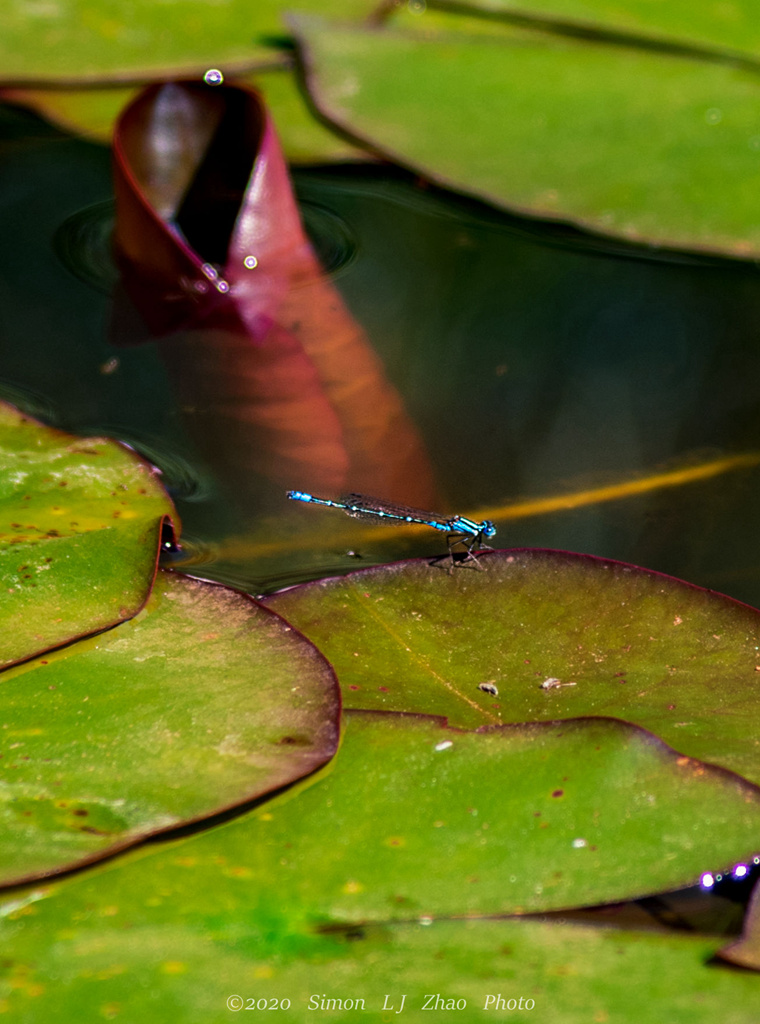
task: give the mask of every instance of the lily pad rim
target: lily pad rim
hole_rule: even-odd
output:
[[[731,596],[656,570],[603,556],[559,549],[526,546],[513,548],[495,548],[478,552],[478,559],[491,559],[497,556],[516,556],[523,555],[556,556],[560,559],[586,560],[601,567],[619,568],[625,571],[631,571],[681,586],[732,604],[760,617],[760,609]],[[261,596],[260,600],[265,603],[271,598],[298,590],[341,580],[345,580],[384,570],[396,570],[407,565],[411,567],[425,563],[432,568],[431,562],[443,560],[447,555],[435,556],[421,556],[366,566],[343,573],[291,584]],[[467,562],[455,563],[454,573],[467,570]]]
[[[72,443],[80,441],[90,444],[112,444],[128,452],[133,459],[142,465],[149,475],[161,481],[162,471],[128,442],[101,434],[79,435],[58,426],[47,423],[36,415],[28,412],[14,402],[0,398],[0,408],[8,409],[18,414],[23,423],[29,423]],[[165,487],[161,484],[165,494],[165,499],[171,507],[171,512],[164,515],[161,519],[169,522],[172,527],[175,542],[178,542],[181,532],[181,520],[177,512],[175,504]]]
[[[376,158],[394,163],[415,176],[430,182],[442,191],[480,201],[497,210],[513,214],[532,220],[559,226],[571,226],[592,237],[597,237],[608,242],[623,242],[656,252],[665,251],[680,255],[700,255],[745,264],[755,264],[760,258],[760,246],[740,253],[723,246],[699,242],[688,243],[666,236],[655,241],[614,231],[606,231],[596,222],[585,217],[546,212],[515,202],[503,202],[487,190],[458,183],[426,164],[417,163],[406,155],[359,131],[336,112],[318,87],[319,76],[309,40],[299,30],[319,23],[336,25],[345,30],[363,34],[380,33],[418,41],[422,44],[435,45],[435,41],[428,40],[409,30],[387,29],[353,23],[327,22],[317,16],[290,14],[285,18],[294,36],[298,60],[296,72],[304,88],[310,110],[327,128],[352,145],[367,151]],[[483,45],[483,40],[475,36],[474,45]],[[682,59],[679,53],[675,59]]]
[[[343,710],[348,717],[383,716],[390,718],[401,718],[422,719],[436,722],[443,731],[465,735],[487,735],[493,733],[505,733],[517,729],[534,729],[540,733],[544,727],[567,727],[573,730],[592,723],[606,723],[622,733],[627,732],[631,735],[640,735],[650,745],[669,757],[687,760],[690,764],[699,765],[753,790],[760,796],[760,783],[753,782],[732,769],[685,754],[669,744],[650,729],[625,719],[610,715],[580,715],[554,719],[544,719],[484,724],[473,729],[450,725],[447,716],[426,714],[422,712],[391,711],[382,709],[352,708],[344,705]],[[757,850],[752,856],[760,855],[760,835]],[[760,905],[760,889],[758,899]]]
[[[155,554],[149,583],[143,600],[129,616],[117,618],[94,630],[90,630],[71,636],[64,641],[50,646],[45,646],[15,661],[7,663],[0,668],[0,679],[6,670],[27,663],[44,654],[63,649],[77,642],[110,630],[122,623],[134,618],[145,606],[152,592],[159,567],[161,551],[161,542],[166,525],[170,527],[172,535],[172,543],[178,546],[181,533],[181,522],[174,503],[165,487],[161,484],[166,502],[171,506],[171,513],[163,513],[157,525]],[[17,412],[23,423],[30,423],[72,442],[79,440],[92,444],[100,443],[115,445],[129,453],[132,459],[140,463],[149,474],[160,481],[161,471],[129,444],[120,440],[103,436],[90,435],[85,437],[73,434],[59,427],[50,425],[23,410],[12,402],[0,401],[0,406]]]
[[[185,834],[210,830],[228,820],[249,812],[308,779],[329,764],[338,751],[341,743],[343,715],[342,692],[333,666],[317,646],[277,612],[263,605],[248,593],[216,581],[210,581],[171,569],[157,567],[154,573],[153,582],[159,573],[230,592],[250,603],[259,611],[279,620],[285,629],[314,651],[331,681],[330,699],[334,705],[335,727],[328,756],[304,774],[257,796],[247,797],[216,807],[213,812],[180,819],[160,827],[124,833],[122,839],[67,864],[62,868],[30,873],[0,883],[0,894],[50,879],[64,878],[117,857],[126,850],[140,847],[161,837],[168,842],[182,838]],[[108,632],[131,620],[121,620],[113,625],[59,646],[55,650],[70,646],[80,640]],[[153,592],[153,584],[140,610],[144,607]]]
[[[549,35],[618,46],[744,67],[755,72],[760,68],[760,58],[753,56],[751,51],[727,47],[718,48],[653,29],[634,30],[580,16],[564,16],[557,14],[534,12],[515,3],[500,8],[470,0],[430,0],[429,8],[442,13],[489,20],[543,32]]]
[[[507,734],[510,730],[531,728],[538,732],[559,726],[577,729],[591,723],[611,726],[621,735],[640,736],[649,748],[653,748],[670,762],[687,757],[689,764],[703,766],[730,782],[738,783],[752,791],[760,798],[760,785],[748,780],[729,769],[682,754],[648,729],[627,721],[610,716],[578,716],[566,719],[486,725],[471,730],[449,725],[447,717],[416,712],[398,712],[379,709],[355,709],[344,707],[345,721],[355,718],[359,719],[384,718],[390,721],[404,719],[410,719],[438,726],[443,734],[470,735]],[[697,886],[701,874],[690,884],[678,885],[675,889],[661,890],[644,889],[627,897],[626,902]],[[522,914],[475,915],[475,917],[517,918],[542,917],[545,912],[536,911]],[[552,908],[551,913],[571,912],[582,908],[577,903],[563,907]],[[619,904],[618,898],[603,902],[584,905],[582,909]],[[760,836],[757,847],[740,859],[749,862],[760,853]],[[400,923],[414,923],[419,918],[400,919]],[[727,870],[721,865],[711,869],[718,872]],[[756,892],[760,903],[760,882]],[[447,917],[438,919],[455,920],[459,917]]]
[[[0,71],[0,91],[7,89],[29,89],[59,91],[77,90],[102,91],[120,87],[137,87],[186,80],[200,83],[209,69],[208,61],[202,65],[185,64],[174,67],[147,68],[142,72],[131,71],[122,73],[48,77],[15,75],[5,78]],[[292,56],[289,50],[272,47],[272,57],[267,59],[235,60],[225,63],[223,71],[225,79],[236,79],[250,74],[278,69],[289,69],[292,65]]]

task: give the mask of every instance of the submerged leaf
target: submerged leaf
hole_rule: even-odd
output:
[[[6,884],[55,872],[104,855],[151,834],[260,796],[307,774],[331,757],[337,745],[339,700],[333,674],[319,652],[281,620],[245,596],[218,586],[160,571],[147,606],[134,619],[109,631],[0,674],[0,719],[3,723],[0,793],[0,880]]]
[[[760,784],[760,749],[756,737],[760,714],[760,613],[744,604],[668,577],[621,563],[555,551],[516,550],[483,555],[484,573],[462,566],[451,575],[423,561],[402,562],[300,586],[266,598],[266,602],[317,644],[336,669],[347,707],[446,714],[452,724],[469,728],[487,723],[547,721],[585,716],[614,716],[647,728],[683,754],[729,768]],[[498,696],[480,688],[482,683],[495,685]]]
[[[0,402],[0,578],[4,582],[0,606],[0,665],[7,665],[133,616],[145,601],[154,577],[162,525],[168,519],[180,526],[172,503],[160,482],[157,472],[122,444],[101,438],[79,438],[45,426],[7,404]]]
[[[760,885],[756,885],[746,915],[744,932],[740,940],[720,950],[719,955],[722,960],[736,965],[743,968],[760,971]]]
[[[286,486],[366,490],[368,482],[400,500],[429,504],[433,491],[432,474],[422,442],[368,340],[323,272],[302,227],[275,131],[259,97],[249,90],[224,86],[213,90],[194,83],[170,83],[148,89],[123,113],[115,133],[116,247],[126,287],[167,364],[182,405],[195,411],[189,423],[199,447],[237,496],[251,485],[252,474],[261,474]],[[115,340],[125,345],[143,340],[120,311],[114,318]]]

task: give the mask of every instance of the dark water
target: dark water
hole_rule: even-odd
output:
[[[705,480],[571,509],[507,519],[508,506],[531,499],[569,494],[760,450],[760,279],[756,265],[634,248],[504,214],[422,185],[403,172],[378,165],[299,170],[294,181],[309,233],[354,317],[362,324],[422,437],[435,473],[442,510],[495,515],[499,545],[561,548],[631,561],[760,604],[760,562],[756,507],[760,474],[756,468],[732,469]],[[190,571],[257,592],[302,579],[414,554],[441,553],[437,535],[370,534],[337,513],[291,506],[280,483],[252,478],[242,500],[200,456],[155,344],[116,349],[109,340],[110,292],[116,279],[109,248],[113,215],[109,153],[105,148],[65,136],[25,112],[0,107],[0,394],[49,422],[81,434],[106,433],[129,442],[162,467],[184,523]]]

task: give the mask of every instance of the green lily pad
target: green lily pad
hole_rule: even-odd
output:
[[[721,959],[746,969],[760,971],[760,885],[756,885],[746,914],[744,933],[740,940],[731,944],[720,951],[719,955]]]
[[[523,0],[440,0],[433,0],[432,6],[461,13],[469,9],[486,14],[534,18],[547,24],[600,32],[629,34],[678,46],[703,48],[709,51],[727,50],[733,55],[760,56],[760,6],[756,0],[734,0],[730,3],[695,4],[689,0],[670,0],[666,3],[653,3],[649,0],[627,0],[623,3],[606,0]]]
[[[147,0],[135,0],[127,6],[115,0],[79,0],[73,5],[4,5],[0,19],[0,53],[1,81],[12,84],[66,81],[73,83],[153,77],[166,78],[203,73],[210,68],[239,70],[278,60],[280,56],[269,44],[272,37],[283,36],[282,11],[288,7],[279,0],[260,0],[253,6],[246,0],[228,0],[221,4],[157,4]],[[299,0],[299,7],[340,18],[365,18],[376,5],[375,0]]]
[[[260,90],[271,113],[286,157],[293,163],[335,162],[345,160],[367,160],[366,152],[340,138],[310,113],[290,67],[275,67],[270,70],[229,79],[246,83]],[[5,101],[29,107],[64,129],[101,142],[110,142],[115,122],[123,108],[137,96],[138,87],[115,86],[111,88],[51,89],[4,89],[0,94]]]
[[[145,601],[154,576],[162,527],[168,517],[179,526],[172,502],[160,482],[157,472],[124,445],[101,438],[80,438],[49,428],[5,403],[0,403],[0,578],[4,582],[0,612],[0,666],[20,661],[37,653],[132,617]]]
[[[750,974],[704,966],[716,948],[715,939],[525,921],[449,921],[364,927],[344,933],[288,937],[276,950],[267,942],[266,923],[249,920],[224,936],[211,918],[182,918],[165,905],[152,922],[126,928],[116,928],[107,913],[119,908],[109,905],[87,914],[84,922],[75,921],[54,941],[32,930],[36,943],[29,942],[23,928],[35,929],[33,915],[40,907],[32,903],[11,912],[7,927],[14,935],[13,955],[6,958],[3,1004],[18,1024],[36,1024],[44,1016],[62,1022],[104,1018],[139,1020],[143,1024],[205,1024],[229,1019],[230,1011],[271,1009],[276,1020],[301,1024],[312,1012],[324,1021],[366,1020],[371,1022],[416,1019],[428,1000],[465,1000],[459,1019],[485,1022],[518,1014],[541,1024],[575,1024],[579,1021],[613,1021],[624,1024],[711,1024],[728,1019],[734,1024],[756,1024],[760,979]],[[61,912],[70,907],[77,883],[57,900]]]
[[[160,571],[147,606],[133,619],[114,629],[0,673],[0,754],[0,879],[6,883],[37,877],[101,856],[145,836],[244,802],[301,777],[331,758],[337,743],[339,701],[333,673],[315,649],[281,620],[236,591]]]
[[[103,868],[11,900],[0,908],[0,936],[7,951],[1,992],[16,1020],[30,1020],[56,1003],[58,1021],[94,1008],[152,1022],[173,1006],[179,1021],[224,1020],[227,996],[291,1000],[289,1020],[303,1020],[309,997],[360,997],[379,1015],[386,993],[397,1010],[402,992],[415,1002],[433,990],[482,1008],[487,994],[534,998],[544,1021],[575,1020],[579,1001],[594,985],[594,1010],[608,1007],[632,1014],[611,1019],[689,1021],[711,1018],[677,1016],[693,1003],[702,1013],[733,992],[742,1008],[758,990],[758,979],[735,981],[733,975],[701,966],[718,942],[531,923],[460,919],[565,903],[570,898],[636,891],[674,881],[710,861],[734,854],[757,835],[760,796],[754,788],[719,771],[681,762],[651,736],[617,722],[578,722],[463,734],[423,717],[349,712],[342,750],[327,770],[242,818],[187,839],[131,853]],[[635,1017],[628,990],[635,976],[656,1000],[656,1017]],[[595,763],[584,780],[571,768],[561,798],[552,793],[575,754]],[[590,838],[586,846],[572,843],[580,828]]]
[[[211,891],[224,908],[243,898],[240,914],[262,920],[283,920],[283,928],[434,917],[534,912],[628,899],[695,883],[705,868],[714,870],[752,855],[760,836],[760,792],[735,776],[679,756],[646,732],[613,720],[534,724],[479,732],[452,731],[439,718],[349,711],[340,754],[327,770],[236,821],[150,855],[124,859],[123,874],[95,877],[88,901],[105,900],[107,885],[117,905],[139,893],[139,908],[123,909],[124,919],[137,923],[159,893],[162,906],[177,905],[185,913],[203,913]],[[200,776],[199,756],[182,774]],[[124,790],[114,781],[111,793]]]
[[[735,66],[596,40],[592,43],[490,22],[488,35],[435,31],[436,20],[427,30],[425,14],[414,21],[420,31],[378,30],[299,17],[291,22],[301,46],[309,90],[316,108],[332,123],[359,140],[438,183],[533,216],[567,221],[600,233],[639,242],[756,258],[760,252],[760,225],[755,214],[760,175],[757,156],[760,145],[759,84],[756,73]],[[462,20],[448,17],[454,27]]]
[[[446,715],[452,725],[469,728],[490,723],[548,721],[585,716],[614,716],[650,730],[679,752],[730,769],[760,784],[760,613],[748,606],[657,573],[587,556],[540,550],[520,550],[481,555],[484,573],[464,566],[450,574],[424,561],[408,561],[299,586],[265,598],[265,602],[308,636],[335,666],[347,706]],[[479,688],[496,687],[497,694]]]

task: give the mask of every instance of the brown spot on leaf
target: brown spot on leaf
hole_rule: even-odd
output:
[[[556,790],[552,792],[552,797],[554,798],[558,798],[563,796],[564,792],[561,788]]]
[[[304,736],[296,736],[286,735],[276,741],[277,745],[298,746],[308,746],[312,744],[309,738]]]

